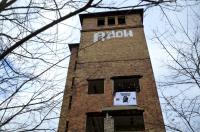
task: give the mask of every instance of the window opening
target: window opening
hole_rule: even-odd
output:
[[[98,115],[98,113],[96,114],[90,113],[92,114],[88,113],[87,115],[86,126],[86,132],[104,132],[104,117],[103,115],[99,113]]]
[[[68,109],[70,110],[71,109],[72,101],[72,96],[70,96],[69,100],[69,104]]]
[[[134,91],[138,91],[140,87],[139,84],[139,78],[117,78],[119,79],[114,79],[114,93],[117,92],[123,92]]]
[[[74,71],[76,71],[77,65],[77,61],[76,59],[74,66]]]
[[[104,26],[105,24],[105,18],[98,18],[97,21],[97,26]]]
[[[137,105],[136,92],[138,92],[140,87],[139,84],[139,78],[142,76],[125,76],[123,77],[113,77],[114,83],[114,88],[113,92],[114,96],[113,105],[116,106],[120,106],[125,105],[123,106],[133,105]]]
[[[125,17],[126,16],[118,16],[118,24],[121,25],[126,24]]]
[[[104,92],[104,80],[102,79],[98,79],[96,80],[88,80],[88,94],[103,94]]]
[[[122,115],[114,116],[114,128],[115,132],[119,132],[124,131],[128,132],[137,131],[144,131],[145,129],[144,123],[143,114],[139,115]]]
[[[108,25],[115,25],[115,17],[108,17]]]
[[[69,121],[66,121],[65,130],[65,132],[68,132]]]
[[[75,77],[73,77],[72,80],[71,89],[73,89],[74,85]]]

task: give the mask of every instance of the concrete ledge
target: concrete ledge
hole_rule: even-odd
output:
[[[110,107],[106,107],[102,108],[102,112],[106,112],[119,111],[131,111],[129,110],[134,111],[144,111],[144,109],[137,106],[114,106]]]

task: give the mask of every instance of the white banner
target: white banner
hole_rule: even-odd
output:
[[[114,105],[137,105],[136,98],[136,92],[116,92],[114,98]]]

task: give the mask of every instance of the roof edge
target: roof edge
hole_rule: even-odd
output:
[[[98,17],[109,16],[113,15],[117,15],[132,14],[140,14],[142,17],[143,19],[143,15],[144,9],[142,8],[138,9],[135,9],[121,10],[110,11],[100,12],[91,13],[79,14],[79,18],[82,26],[83,18]]]
[[[70,50],[71,53],[72,49],[73,48],[79,48],[79,44],[81,43],[72,43],[68,44],[68,46]]]

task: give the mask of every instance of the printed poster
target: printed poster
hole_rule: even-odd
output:
[[[116,92],[114,98],[114,104],[115,106],[120,105],[137,105],[136,98],[136,92]]]

